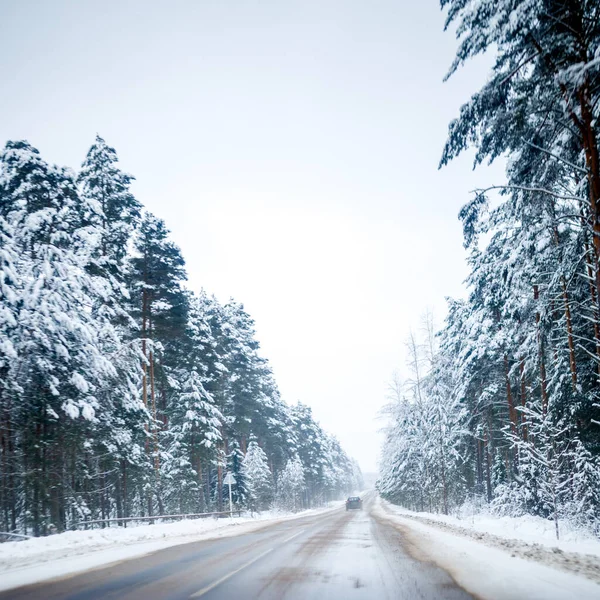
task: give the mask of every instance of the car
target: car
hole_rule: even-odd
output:
[[[362,501],[360,497],[356,496],[352,497],[349,497],[346,501],[346,510],[357,509],[362,509]]]

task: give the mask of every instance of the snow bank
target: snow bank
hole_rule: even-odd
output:
[[[471,512],[468,507],[464,507],[454,516],[410,511],[390,504],[390,509],[397,513],[416,518],[424,522],[435,521],[476,532],[487,533],[504,538],[542,545],[553,548],[559,548],[564,551],[588,554],[600,555],[600,540],[587,530],[576,526],[566,521],[559,521],[560,540],[556,539],[554,521],[529,515],[520,517],[500,517],[484,512]]]
[[[116,527],[84,531],[72,531],[50,536],[15,542],[0,543],[0,591],[38,582],[51,578],[69,575],[89,569],[140,556],[171,546],[205,540],[248,533],[267,525],[337,510],[343,502],[334,502],[326,508],[309,510],[296,513],[265,512],[251,517],[185,520],[173,523],[132,526],[126,528]]]
[[[600,582],[600,561],[594,556],[588,558],[595,562],[595,568],[588,572],[577,563],[578,558],[586,556],[571,554],[564,560],[567,554],[558,549],[554,552],[539,545],[529,545],[530,556],[521,557],[523,542],[510,540],[486,534],[462,535],[451,526],[432,519],[428,523],[377,498],[372,511],[375,518],[393,525],[402,532],[407,544],[407,550],[420,560],[430,560],[450,573],[459,585],[482,600],[514,600],[526,598],[530,600],[564,600],[576,598],[580,600],[597,600],[600,596],[600,584],[580,575],[597,576]],[[571,573],[563,570],[572,560]],[[496,546],[493,540],[500,540],[502,545]]]

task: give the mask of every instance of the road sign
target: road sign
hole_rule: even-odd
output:
[[[235,477],[234,477],[232,473],[227,473],[223,481],[223,483],[228,485],[229,487],[229,494],[230,514],[230,518],[232,515],[232,491],[231,486],[236,483]]]

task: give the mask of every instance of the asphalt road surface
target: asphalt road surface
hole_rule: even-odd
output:
[[[175,546],[141,557],[64,578],[0,593],[0,600],[64,599],[73,600],[113,599],[126,600],[179,599],[229,600],[262,599],[368,600],[387,599],[424,600],[441,599],[464,600],[472,597],[456,585],[447,573],[431,564],[415,560],[405,550],[401,533],[370,516],[368,501],[363,511],[346,511],[342,509],[320,515],[302,518],[268,526],[248,534]]]

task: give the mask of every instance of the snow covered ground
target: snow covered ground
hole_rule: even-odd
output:
[[[403,532],[409,551],[422,560],[431,560],[450,573],[460,585],[481,599],[498,600],[513,600],[525,598],[529,600],[597,600],[600,596],[600,558],[598,554],[585,554],[569,551],[556,547],[552,548],[544,528],[536,531],[536,525],[523,526],[523,539],[510,539],[510,533],[519,532],[518,524],[514,523],[500,534],[502,522],[493,523],[491,518],[477,520],[472,520],[470,528],[463,521],[455,518],[421,513],[412,513],[377,498],[372,513],[378,520],[386,521]],[[582,548],[595,549],[593,540],[581,540]],[[571,539],[564,544],[579,544],[576,540]],[[537,543],[530,543],[534,537]]]
[[[69,575],[89,569],[140,556],[171,546],[203,540],[248,533],[272,523],[295,519],[338,509],[344,502],[332,502],[328,507],[294,513],[265,512],[251,517],[216,519],[212,518],[188,520],[171,523],[138,526],[125,528],[115,527],[85,531],[71,531],[55,535],[22,541],[0,543],[0,591],[57,577]]]
[[[448,516],[423,512],[409,511],[400,507],[390,505],[391,509],[397,513],[418,519],[424,522],[436,521],[475,532],[486,533],[509,539],[521,541],[532,544],[538,544],[571,552],[600,555],[600,540],[588,531],[574,526],[567,522],[559,521],[560,540],[556,539],[554,521],[533,516],[511,517],[500,517],[487,513],[473,512],[466,506],[454,516]]]

